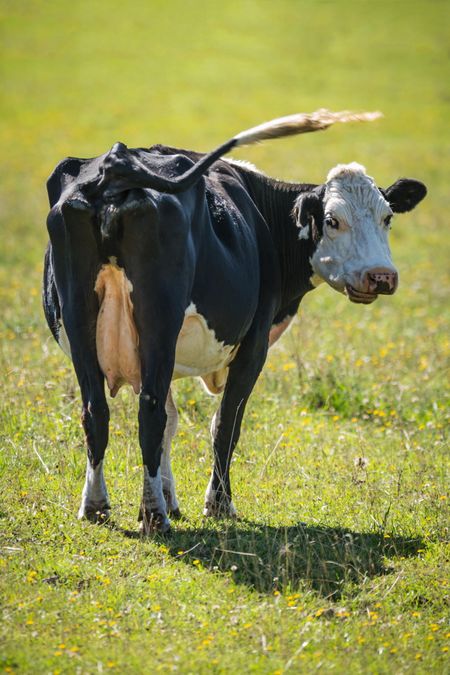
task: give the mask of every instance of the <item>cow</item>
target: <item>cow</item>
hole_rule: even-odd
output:
[[[268,349],[288,327],[304,295],[323,281],[355,303],[370,304],[380,295],[394,294],[399,278],[391,259],[387,236],[393,214],[412,210],[427,194],[424,184],[404,177],[385,189],[379,188],[361,165],[353,163],[332,168],[323,184],[289,183],[271,178],[246,163],[220,158],[234,147],[272,138],[322,129],[338,121],[371,120],[378,114],[331,113],[323,110],[274,120],[238,134],[211,153],[203,154],[160,145],[131,149],[119,142],[107,153],[91,159],[67,158],[57,165],[47,184],[50,207],[47,223],[50,242],[45,255],[43,301],[45,315],[53,336],[72,360],[81,391],[83,424],[87,446],[87,470],[78,517],[102,523],[110,517],[110,502],[103,474],[103,461],[108,439],[109,412],[105,392],[105,381],[113,397],[123,384],[130,384],[139,398],[139,439],[143,457],[144,483],[139,517],[145,533],[168,532],[171,518],[181,517],[170,462],[170,448],[177,424],[177,412],[171,390],[171,381],[186,376],[200,377],[209,392],[224,395],[210,426],[215,460],[205,497],[204,515],[217,517],[236,516],[230,485],[230,461],[239,437],[245,406],[265,362]]]

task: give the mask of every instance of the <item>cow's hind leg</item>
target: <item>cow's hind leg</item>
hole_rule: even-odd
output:
[[[167,420],[163,440],[163,449],[161,459],[161,475],[163,487],[163,491],[169,515],[175,519],[179,519],[181,515],[176,495],[175,482],[171,467],[171,444],[177,430],[178,414],[171,389],[169,389],[165,407],[167,416]]]
[[[78,518],[90,520],[92,522],[104,522],[110,518],[110,503],[103,472],[103,458],[96,464],[88,454],[84,489],[83,487],[81,503],[78,513]]]
[[[94,291],[95,278],[101,263],[97,251],[93,213],[91,209],[79,204],[64,203],[61,209],[52,210],[48,220],[48,226],[53,252],[47,263],[52,265],[57,291],[53,295],[53,301],[60,304],[62,321],[69,341],[70,353],[80,387],[82,399],[82,421],[85,433],[88,457],[85,483],[78,517],[96,521],[104,521],[109,515],[110,505],[103,474],[103,459],[108,440],[109,411],[104,393],[104,377],[98,364],[95,339],[98,301]]]
[[[104,396],[103,387],[99,389],[90,388],[87,393],[83,392],[83,405],[82,420],[87,442],[87,462],[85,482],[82,494],[81,504],[78,513],[80,519],[85,518],[93,522],[104,522],[110,517],[110,503],[103,472],[103,461],[108,439],[109,410]]]
[[[144,486],[140,514],[144,534],[167,532],[170,528],[163,488],[161,461],[164,434],[167,420],[166,403],[173,372],[177,338],[183,322],[185,305],[179,299],[187,296],[185,285],[189,276],[182,271],[186,261],[186,251],[179,238],[187,230],[182,220],[183,214],[176,210],[172,200],[162,200],[157,203],[148,195],[141,195],[141,199],[132,202],[130,208],[123,211],[122,224],[124,233],[121,245],[123,265],[132,287],[131,297],[134,318],[139,338],[139,353],[141,369],[141,390],[139,396],[139,440],[142,452],[144,479]],[[175,228],[177,236],[169,233]]]
[[[142,529],[145,534],[156,532],[166,533],[170,528],[170,522],[168,518],[166,502],[164,494],[161,465],[162,445],[167,416],[165,406],[170,380],[170,366],[167,366],[167,386],[164,388],[164,377],[159,377],[157,371],[161,372],[158,367],[143,371],[142,388],[139,399],[139,438],[142,451],[144,476],[143,494],[139,518],[142,522]],[[152,361],[157,363],[156,358],[152,357]]]
[[[140,516],[143,533],[148,534],[155,532],[167,532],[170,528],[164,491],[164,486],[171,486],[171,472],[164,477],[168,480],[163,481],[163,469],[167,470],[168,455],[162,465],[163,440],[167,419],[166,405],[173,369],[176,339],[182,322],[182,315],[175,325],[175,329],[164,325],[160,318],[164,313],[164,308],[155,308],[157,302],[147,304],[144,290],[135,296],[135,312],[140,340],[139,346],[141,359],[142,385],[139,400],[139,436],[144,468],[144,485]],[[170,411],[173,426],[174,418],[172,409]],[[169,433],[165,440],[171,439]],[[176,502],[172,505],[176,508]]]

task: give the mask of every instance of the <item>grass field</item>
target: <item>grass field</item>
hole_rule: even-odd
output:
[[[290,0],[107,2],[0,1],[2,68],[0,198],[1,405],[0,504],[0,664],[5,672],[32,673],[311,673],[443,673],[449,671],[448,424],[449,291],[448,184],[449,130],[448,3],[441,1]],[[173,455],[183,519],[166,538],[140,539],[136,521],[141,489],[141,460],[137,441],[136,398],[126,389],[111,404],[112,422],[106,472],[113,508],[112,526],[93,526],[75,519],[86,468],[79,395],[72,367],[49,336],[40,305],[41,264],[46,241],[46,178],[61,157],[99,155],[119,139],[134,147],[160,142],[201,150],[211,149],[238,131],[276,116],[320,108],[384,111],[385,119],[374,124],[332,129],[325,133],[270,143],[235,153],[280,178],[321,182],[336,162],[360,161],[382,186],[405,174],[427,183],[430,195],[413,213],[395,218],[391,248],[402,279],[398,294],[367,307],[356,306],[324,287],[306,297],[294,328],[272,352],[249,404],[232,471],[238,522],[204,520],[200,512],[210,469],[209,422],[217,404],[194,380],[175,385],[181,421]]]

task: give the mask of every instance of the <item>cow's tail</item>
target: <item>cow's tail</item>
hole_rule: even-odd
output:
[[[337,122],[372,121],[382,117],[382,112],[368,112],[356,113],[348,111],[332,112],[325,109],[321,109],[309,114],[301,113],[279,118],[244,131],[235,136],[232,140],[236,142],[234,147],[253,144],[264,140],[271,139],[323,130],[331,126]]]
[[[117,194],[133,187],[145,187],[168,193],[178,193],[188,189],[202,176],[213,163],[236,147],[257,143],[264,140],[317,131],[325,129],[337,122],[372,121],[382,116],[381,112],[368,112],[356,113],[347,111],[333,112],[323,109],[309,114],[301,113],[275,119],[244,131],[238,134],[211,152],[205,155],[187,171],[179,176],[170,178],[154,173],[146,166],[122,143],[116,143],[106,156],[100,170],[100,178],[97,187],[101,187],[104,195],[112,197]]]

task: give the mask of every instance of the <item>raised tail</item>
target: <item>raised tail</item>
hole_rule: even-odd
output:
[[[275,119],[241,132],[211,152],[205,155],[194,165],[180,176],[168,178],[152,172],[122,143],[116,143],[105,158],[100,169],[100,180],[96,187],[101,187],[105,196],[113,196],[127,189],[139,187],[150,188],[167,193],[178,193],[191,188],[213,163],[236,147],[252,144],[271,139],[323,130],[338,122],[371,121],[383,116],[380,112],[371,112],[355,113],[347,111],[333,112],[322,109],[309,114],[301,113]]]

